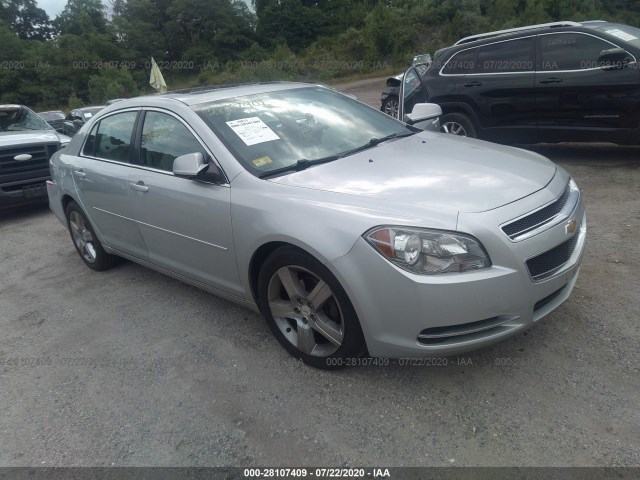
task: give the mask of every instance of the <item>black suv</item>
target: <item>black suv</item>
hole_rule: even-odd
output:
[[[441,128],[446,132],[506,143],[522,143],[580,141],[608,141],[621,144],[640,144],[640,29],[602,21],[558,22],[481,34],[461,39],[454,45],[436,52],[433,63],[425,73],[411,68],[404,75],[400,119],[412,111],[413,105],[426,101],[438,104],[442,107]]]

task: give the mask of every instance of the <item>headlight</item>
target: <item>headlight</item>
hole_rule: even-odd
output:
[[[571,178],[570,177],[569,184],[569,188],[571,192],[578,191],[579,193],[579,189],[577,185],[573,179]]]
[[[456,273],[488,268],[492,265],[488,255],[479,241],[468,235],[452,232],[401,227],[377,227],[364,234],[365,240],[370,244],[383,256],[398,266],[413,273],[423,274]]]

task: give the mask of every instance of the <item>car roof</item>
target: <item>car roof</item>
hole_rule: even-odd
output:
[[[101,106],[92,106],[82,107],[75,110],[83,111],[87,111],[97,109],[102,109],[106,107],[103,105]]]
[[[436,51],[434,57],[439,57],[445,53],[456,50],[460,50],[471,47],[479,46],[499,40],[504,40],[518,38],[524,36],[530,36],[542,33],[570,31],[578,29],[584,29],[599,30],[603,27],[621,25],[603,20],[591,20],[581,22],[565,21],[519,27],[510,29],[483,33],[462,38],[452,45]]]
[[[175,100],[190,106],[212,102],[241,96],[287,90],[296,88],[318,86],[313,84],[293,82],[268,82],[264,83],[258,83],[234,85],[208,86],[177,90],[159,94],[154,94],[127,99],[117,103],[118,108],[125,106],[136,106],[142,104],[146,100],[152,99],[156,100],[163,99]]]

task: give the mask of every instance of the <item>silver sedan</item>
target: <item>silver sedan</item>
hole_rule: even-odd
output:
[[[176,92],[121,101],[104,109],[83,126],[67,148],[51,157],[50,207],[67,228],[83,263],[95,270],[105,270],[124,257],[261,312],[277,339],[292,355],[315,367],[328,368],[348,364],[364,355],[395,358],[457,354],[502,340],[533,325],[569,297],[577,278],[586,232],[584,207],[578,188],[565,170],[535,153],[474,140],[418,130],[348,97],[322,86],[288,83],[270,84]]]

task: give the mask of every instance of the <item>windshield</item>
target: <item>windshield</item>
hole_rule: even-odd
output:
[[[98,106],[100,107],[83,108],[81,111],[86,120],[88,120],[94,115],[104,108],[103,106]]]
[[[598,29],[604,32],[628,43],[636,47],[640,48],[640,29],[621,24],[608,24],[604,26],[598,27]]]
[[[256,175],[296,165],[300,161],[310,161],[337,156],[369,144],[371,140],[409,133],[408,127],[402,123],[357,101],[326,88],[318,87],[301,88],[233,98],[192,107],[201,116],[247,170]]]
[[[0,131],[14,131],[37,130],[50,130],[53,128],[36,114],[25,107],[14,107],[6,108],[0,107]]]

